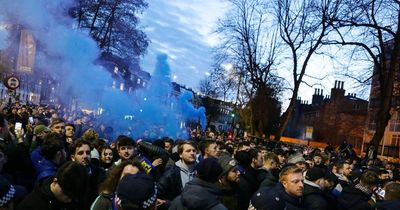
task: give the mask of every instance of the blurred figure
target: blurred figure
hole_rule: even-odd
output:
[[[115,199],[115,205],[118,210],[156,210],[157,192],[157,188],[155,183],[152,177],[142,172],[134,174],[128,174],[123,177],[119,182],[116,192]]]
[[[379,210],[391,210],[398,209],[400,206],[400,183],[392,182],[386,185],[384,189],[385,191],[384,201],[382,202],[377,203],[374,207],[374,209]]]
[[[112,204],[113,196],[116,191],[118,183],[125,175],[130,174],[135,174],[139,172],[144,172],[139,162],[133,161],[128,160],[123,162],[119,165],[114,168],[109,172],[107,177],[104,182],[100,185],[99,189],[100,193],[91,206],[90,210],[107,210],[112,209]]]
[[[361,175],[360,183],[353,186],[348,186],[343,189],[341,195],[338,199],[338,209],[343,210],[364,210],[371,209],[375,202],[372,197],[374,190],[378,185],[379,178],[377,174],[373,171],[368,170]]]
[[[45,179],[37,184],[32,192],[17,206],[17,210],[38,209],[42,210],[75,209],[80,206],[85,195],[88,176],[86,169],[83,165],[73,162],[67,162],[58,169],[56,176]]]

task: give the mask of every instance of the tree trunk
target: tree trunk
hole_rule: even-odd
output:
[[[291,98],[289,105],[285,112],[282,116],[281,118],[281,122],[277,131],[274,139],[277,141],[279,141],[282,136],[285,129],[287,125],[294,108],[296,100],[297,100],[297,90],[295,90],[292,97]]]

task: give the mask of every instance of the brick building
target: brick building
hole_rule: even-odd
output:
[[[400,94],[400,74],[399,67],[397,67],[394,72],[395,76],[393,87],[393,91],[391,101],[391,109],[390,111],[391,117],[385,129],[384,135],[379,147],[378,148],[378,155],[396,157],[400,158]],[[378,69],[374,68],[374,74],[373,74],[370,92],[370,103],[368,109],[367,121],[365,130],[364,137],[363,151],[365,152],[368,148],[369,142],[373,137],[376,127],[375,117],[378,111],[378,106],[381,100],[380,98],[379,75],[376,71]],[[387,48],[387,52],[386,57],[390,58],[390,54],[393,43],[393,39],[385,43]],[[386,61],[386,64],[389,65],[390,61]]]
[[[312,140],[330,143],[334,145],[339,145],[345,140],[357,148],[361,148],[367,114],[368,101],[356,97],[356,94],[349,94],[345,95],[344,85],[344,81],[335,81],[335,85],[331,90],[331,95],[323,96],[323,90],[317,89],[313,95],[311,104],[305,101],[298,100],[292,117],[289,122],[287,129],[285,131],[285,135],[288,136],[302,139],[306,139],[306,127],[312,128]]]

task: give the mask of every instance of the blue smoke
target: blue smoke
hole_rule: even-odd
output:
[[[116,134],[125,134],[134,137],[156,138],[168,136],[174,139],[179,138],[187,138],[188,134],[184,125],[189,121],[194,121],[200,123],[204,131],[205,127],[205,109],[201,107],[197,109],[189,102],[192,98],[192,92],[184,91],[174,96],[170,78],[170,68],[167,61],[168,57],[164,53],[158,56],[154,72],[147,88],[135,91],[131,93],[123,92],[116,88],[112,88],[113,82],[119,83],[123,82],[123,78],[112,78],[111,74],[102,67],[93,63],[99,56],[100,51],[95,42],[84,32],[73,29],[75,22],[66,15],[66,11],[73,5],[74,0],[0,0],[0,24],[5,23],[19,24],[24,28],[30,30],[39,44],[36,54],[36,71],[42,71],[60,81],[59,96],[61,100],[75,97],[83,107],[95,110],[100,107],[104,110],[99,119],[106,125],[113,127]],[[0,28],[0,49],[5,48],[7,34]]]

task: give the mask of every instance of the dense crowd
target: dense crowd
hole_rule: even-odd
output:
[[[359,158],[347,143],[336,147],[329,145],[325,148],[314,148],[248,137],[229,139],[224,135],[213,132],[202,133],[197,130],[191,130],[189,140],[174,140],[169,138],[145,139],[134,139],[127,135],[117,135],[113,127],[105,124],[93,115],[80,111],[70,111],[60,106],[40,106],[4,103],[1,107],[0,122],[0,209],[36,210],[76,210],[135,210],[139,209],[202,210],[245,210],[249,209],[264,210],[302,209],[307,210],[328,210],[332,209],[347,210],[392,209],[400,208],[400,176],[397,164],[375,158]]]

